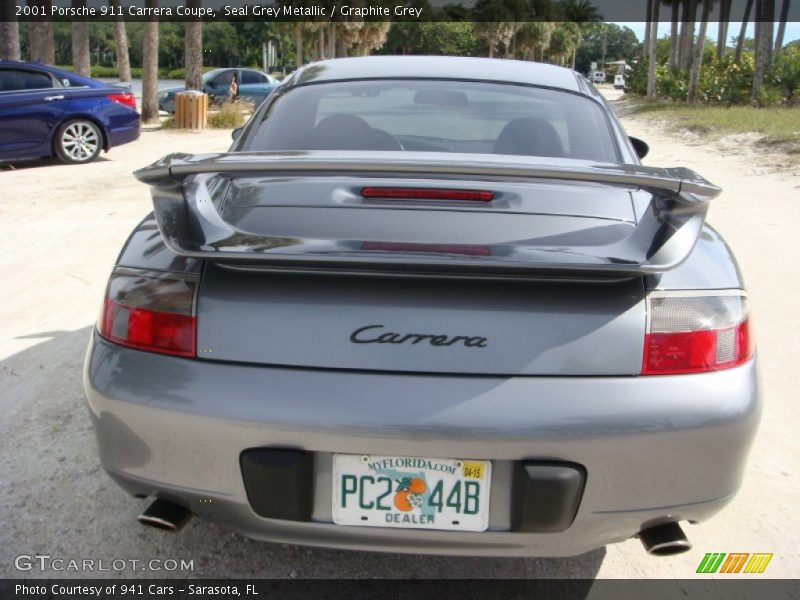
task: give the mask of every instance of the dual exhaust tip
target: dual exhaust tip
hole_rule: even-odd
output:
[[[691,545],[685,535],[679,524],[675,522],[669,522],[649,527],[641,531],[638,536],[648,554],[655,556],[669,556],[683,553],[691,549]],[[138,521],[144,525],[168,531],[176,532],[191,518],[192,513],[185,507],[164,499],[156,498],[142,514],[138,516]]]

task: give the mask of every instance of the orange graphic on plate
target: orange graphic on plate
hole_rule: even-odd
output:
[[[398,489],[394,498],[394,504],[397,509],[403,512],[408,512],[421,505],[426,488],[426,484],[422,479],[416,478],[403,478],[398,481]]]

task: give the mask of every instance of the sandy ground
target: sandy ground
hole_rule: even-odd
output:
[[[653,147],[646,164],[692,167],[726,190],[711,209],[711,220],[735,249],[752,295],[767,404],[741,492],[723,513],[707,523],[685,528],[695,547],[685,555],[662,559],[647,557],[636,539],[568,559],[495,559],[401,556],[312,549],[250,541],[195,518],[177,536],[143,528],[134,519],[146,503],[126,496],[99,468],[81,386],[81,366],[90,329],[98,313],[107,275],[128,232],[150,209],[149,192],[130,173],[170,151],[222,151],[230,143],[227,130],[199,134],[147,131],[139,142],[118,148],[94,164],[75,167],[40,162],[0,173],[0,516],[0,577],[38,576],[42,573],[15,571],[13,561],[18,554],[47,554],[69,559],[193,559],[195,571],[179,575],[214,577],[521,577],[690,578],[705,552],[772,552],[775,556],[765,575],[776,577],[800,576],[799,445],[797,434],[800,425],[794,389],[800,335],[796,309],[800,283],[797,246],[799,219],[800,178],[765,164],[762,156],[741,147],[720,155],[719,147],[669,136],[644,119],[625,118],[629,133],[645,138]],[[142,575],[130,570],[96,575]],[[76,573],[50,572],[43,575],[80,576]]]

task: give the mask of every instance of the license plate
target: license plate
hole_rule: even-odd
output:
[[[448,530],[485,531],[488,525],[491,471],[491,461],[427,458],[400,456],[371,456],[335,454],[333,458],[332,514],[334,523],[341,525]]]

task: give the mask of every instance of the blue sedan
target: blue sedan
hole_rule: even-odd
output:
[[[259,70],[244,68],[219,68],[204,73],[202,78],[203,90],[209,97],[212,102],[221,103],[233,97],[251,101],[257,107],[278,84],[278,80]],[[184,91],[183,87],[161,90],[158,95],[158,105],[160,110],[170,113],[175,112],[175,94]]]
[[[57,157],[65,163],[86,163],[95,159],[103,150],[136,140],[140,134],[141,117],[136,108],[135,97],[126,88],[107,84],[47,65],[29,62],[0,61],[0,162],[28,158]]]

